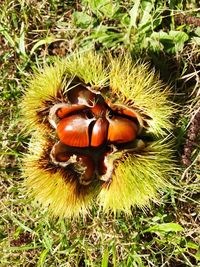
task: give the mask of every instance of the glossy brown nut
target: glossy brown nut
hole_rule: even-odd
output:
[[[110,118],[109,119],[108,138],[107,138],[109,142],[114,143],[124,143],[132,141],[136,138],[137,132],[137,127],[135,123],[129,119],[118,116],[112,116],[114,117]]]
[[[94,115],[96,117],[100,117],[105,116],[106,112],[106,108],[104,103],[97,103],[93,106],[95,107],[90,108],[90,109]]]
[[[88,156],[82,156],[78,155],[77,158],[78,163],[80,163],[81,167],[85,168],[82,178],[82,180],[86,180],[86,181],[91,179],[94,176],[95,172],[95,165],[93,159]]]
[[[107,138],[108,126],[108,120],[107,122],[106,118],[101,118],[97,119],[93,127],[91,137],[91,145],[92,147],[96,147],[101,145],[106,142]]]
[[[86,106],[84,105],[68,105],[64,106],[58,109],[56,113],[59,118],[61,119],[69,115],[70,113],[82,110],[86,108]]]
[[[84,105],[88,106],[92,106],[95,101],[95,94],[91,92],[91,91],[80,85],[68,91],[68,97],[69,101],[73,104]]]
[[[119,107],[118,113],[121,114],[128,116],[132,118],[137,118],[138,117],[137,113],[129,109],[123,108],[120,109]]]
[[[64,145],[63,143],[59,142],[55,144],[52,151],[52,156],[55,161],[60,162],[67,162],[73,154],[70,152],[69,148]]]
[[[59,138],[61,142],[68,146],[77,147],[88,147],[89,145],[89,133],[88,128],[93,119],[89,119],[85,117],[86,116],[80,114],[76,114],[63,119],[58,123],[57,128],[57,133]]]

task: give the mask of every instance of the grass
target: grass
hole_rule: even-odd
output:
[[[0,3],[1,10],[0,19],[0,42],[1,46],[0,57],[0,74],[1,129],[0,133],[1,143],[0,160],[1,164],[0,241],[0,262],[2,267],[6,266],[98,266],[105,267],[110,266],[159,267],[172,267],[199,266],[200,262],[199,188],[200,173],[199,168],[199,148],[198,121],[194,123],[195,114],[198,114],[199,104],[199,65],[200,27],[198,27],[198,19],[191,19],[200,17],[200,11],[198,1],[146,1],[142,0],[130,1],[117,1],[99,0],[67,1],[63,2],[54,0],[42,1],[5,0]],[[47,211],[43,211],[27,197],[20,171],[22,154],[26,151],[29,138],[23,127],[23,123],[18,106],[28,79],[33,70],[53,60],[54,56],[66,56],[76,49],[89,50],[93,48],[100,52],[109,49],[114,55],[127,50],[131,52],[134,58],[141,58],[151,63],[160,73],[161,78],[173,88],[173,100],[181,107],[178,116],[174,119],[176,142],[176,158],[179,168],[174,179],[176,185],[174,189],[163,190],[160,206],[152,202],[151,208],[145,212],[138,209],[132,209],[132,216],[127,216],[123,213],[115,217],[111,214],[103,214],[94,207],[89,216],[75,220],[63,220],[57,221],[49,217]],[[189,154],[186,148],[187,142],[196,128],[196,140]],[[190,161],[188,167],[181,163],[181,158],[184,154]],[[186,23],[180,23],[180,13],[183,15]]]

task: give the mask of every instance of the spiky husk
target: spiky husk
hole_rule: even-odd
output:
[[[93,53],[74,54],[65,59],[57,59],[52,66],[45,68],[43,72],[37,73],[33,77],[22,101],[22,110],[27,128],[34,133],[30,146],[30,150],[24,161],[24,176],[27,177],[27,184],[31,192],[44,206],[48,206],[52,214],[56,216],[65,217],[76,216],[81,213],[86,213],[88,208],[99,192],[98,201],[104,210],[111,209],[115,211],[122,210],[126,212],[130,212],[132,206],[144,207],[149,205],[150,200],[158,200],[159,190],[169,185],[169,178],[173,168],[173,163],[171,159],[172,150],[170,142],[165,138],[173,128],[170,119],[175,110],[172,104],[168,99],[170,92],[168,87],[164,87],[158,76],[153,71],[149,71],[148,65],[140,62],[133,63],[129,55],[123,55],[117,59],[107,55],[103,56]],[[55,139],[55,131],[48,122],[48,114],[49,110],[54,104],[65,101],[65,92],[72,86],[71,83],[75,77],[79,82],[91,87],[93,91],[101,92],[104,98],[109,100],[113,104],[123,105],[139,112],[146,122],[148,126],[146,130],[146,134],[150,134],[154,136],[154,142],[147,144],[145,148],[136,153],[126,153],[114,161],[115,166],[111,183],[107,184],[97,184],[93,183],[88,187],[82,188],[81,194],[78,183],[74,180],[66,179],[66,175],[58,168],[53,172],[41,165],[41,157],[50,145],[48,138]]]
[[[25,178],[25,185],[29,188],[28,192],[30,196],[34,197],[37,201],[43,205],[43,207],[48,207],[49,211],[55,216],[60,217],[66,217],[77,216],[80,214],[84,214],[88,212],[88,207],[91,203],[91,206],[95,195],[97,195],[98,189],[96,186],[87,186],[82,187],[78,186],[77,181],[72,179],[69,175],[65,170],[59,169],[55,166],[50,166],[48,157],[45,153],[49,148],[49,141],[44,137],[40,131],[32,136],[29,147],[29,154],[25,155],[23,162],[24,164],[23,170],[23,175]]]
[[[170,180],[174,167],[174,162],[172,158],[172,152],[170,142],[157,141],[147,145],[145,149],[139,153],[133,154],[128,154],[122,155],[116,162],[111,184],[103,187],[99,195],[99,201],[105,211],[111,209],[115,212],[120,211],[131,212],[131,206],[135,205],[141,208],[149,207],[150,201],[158,202],[159,194],[162,188],[171,187]]]

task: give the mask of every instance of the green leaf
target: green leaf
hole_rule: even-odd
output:
[[[151,227],[147,229],[144,231],[143,232],[143,233],[150,232],[174,232],[183,231],[184,229],[183,227],[176,223],[162,223],[164,224],[159,224]]]
[[[190,38],[189,37],[185,32],[177,31],[170,31],[169,34],[170,37],[172,37],[172,39],[175,45],[175,52],[178,52],[182,50],[186,41]]]
[[[117,267],[117,256],[116,247],[114,243],[112,246],[112,261],[113,267]]]
[[[136,0],[134,5],[130,11],[130,16],[131,18],[130,23],[130,27],[134,27],[135,29],[137,26],[137,22],[136,24],[139,11],[140,1],[141,0]]]
[[[42,267],[42,265],[43,267],[48,253],[50,251],[48,249],[44,249],[41,254],[38,262],[38,265]]]
[[[115,15],[119,9],[120,5],[119,3],[120,1],[101,0],[100,0],[84,0],[83,3],[88,4],[92,10],[93,13],[97,15],[97,17],[103,17],[105,16],[109,18],[114,18]]]
[[[105,248],[103,253],[103,257],[101,265],[101,267],[108,267],[109,257],[109,253],[108,248]]]
[[[14,217],[9,217],[12,218],[13,222],[14,222],[20,226],[20,227],[26,231],[31,233],[35,233],[32,229],[25,225],[16,218]]]
[[[32,48],[30,52],[31,56],[40,46],[47,44],[49,44],[55,41],[56,40],[55,37],[51,36],[47,37],[43,39],[40,40],[36,43],[35,44]]]
[[[98,42],[103,44],[104,48],[114,47],[118,43],[123,41],[124,35],[121,33],[117,33],[112,31],[112,27],[108,27],[104,25],[98,25],[100,26],[96,27],[90,36],[86,37],[84,41],[85,41],[84,45],[91,45],[93,41],[94,42]]]
[[[157,32],[159,33],[154,32],[151,36],[152,37],[157,40],[158,40],[163,44],[164,48],[164,50],[168,53],[176,53],[182,50],[186,41],[190,38],[189,37],[186,33],[179,31],[171,31],[168,33],[167,33],[163,31]]]
[[[163,44],[164,48],[164,50],[168,53],[174,53],[175,51],[175,46],[173,40],[174,39],[170,36],[169,35],[168,33],[161,31],[158,34],[158,38],[161,43]]]
[[[0,25],[0,32],[5,38],[10,45],[11,47],[15,47],[15,40],[14,42],[13,38],[4,27]]]
[[[148,1],[142,1],[142,6],[143,14],[139,25],[141,26],[152,20],[152,16],[151,12],[153,7],[152,1],[150,0]]]
[[[72,14],[72,18],[74,23],[76,26],[84,29],[90,27],[88,26],[92,25],[93,19],[92,17],[88,15],[84,12],[77,12],[79,11],[75,12]]]
[[[22,231],[22,227],[20,226],[19,225],[15,231],[14,235],[13,235],[15,239],[17,239],[21,233]]]
[[[163,46],[161,42],[158,42],[160,41],[152,38],[147,38],[148,44],[148,48],[149,46],[150,50],[156,52],[163,51],[164,46]]]
[[[43,242],[45,247],[49,250],[51,250],[53,244],[53,240],[49,235],[45,233],[43,237]]]

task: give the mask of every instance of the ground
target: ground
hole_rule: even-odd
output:
[[[200,234],[199,214],[200,208],[199,201],[200,177],[199,138],[200,118],[199,103],[200,15],[200,6],[198,1],[160,1],[150,0],[120,1],[98,0],[68,1],[46,0],[38,1],[6,0],[0,2],[1,11],[0,18],[0,71],[1,133],[0,131],[1,147],[0,157],[1,161],[0,242],[0,258],[1,266],[103,266],[133,266],[137,267],[148,266],[167,266],[172,267],[199,266],[200,262],[199,238]],[[50,218],[47,211],[42,210],[27,197],[21,173],[22,158],[27,149],[30,136],[26,132],[23,123],[23,116],[20,112],[19,105],[31,74],[34,70],[52,62],[55,56],[64,57],[76,50],[95,50],[101,53],[108,50],[114,55],[124,52],[130,52],[134,60],[140,59],[149,62],[160,74],[161,79],[172,88],[172,101],[177,104],[178,111],[174,119],[174,132],[177,170],[176,175],[172,178],[173,188],[163,190],[159,204],[154,202],[146,211],[134,208],[131,215],[120,214],[115,217],[112,213],[104,214],[94,207],[89,215],[78,219],[66,219],[58,220]]]

